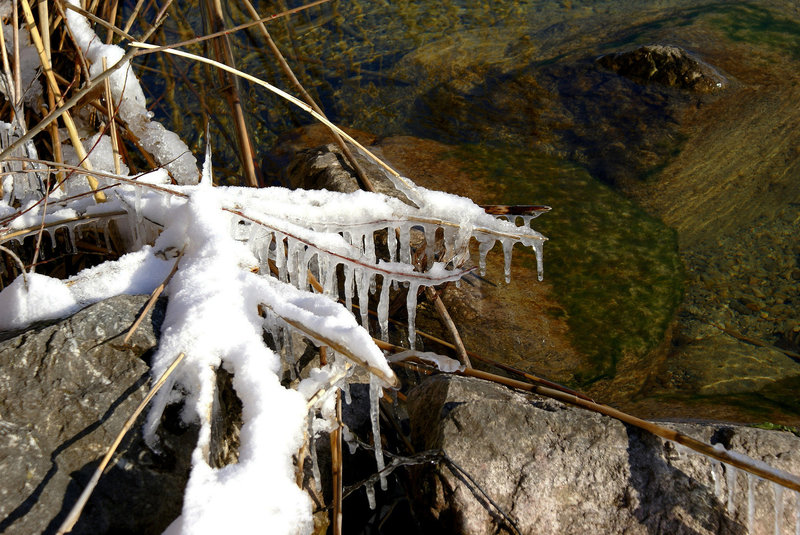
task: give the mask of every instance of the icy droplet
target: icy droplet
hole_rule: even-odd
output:
[[[479,247],[479,268],[481,276],[485,276],[486,272],[486,258],[488,253],[493,247],[495,243],[495,239],[490,237],[486,237],[482,236],[479,240],[480,240]]]
[[[514,241],[507,239],[502,239],[502,245],[504,253],[504,266],[505,282],[508,284],[511,280],[511,270],[512,252],[514,244]]]
[[[419,283],[409,282],[407,298],[408,333],[408,338],[410,349],[414,350],[416,338],[415,325],[417,298]]]
[[[382,396],[382,381],[374,375],[370,375],[370,414],[374,444],[374,451],[376,459],[377,469],[380,474],[380,481],[381,489],[385,491],[388,487],[386,478],[383,472],[385,465],[382,449],[379,416],[379,402]]]
[[[378,312],[378,316],[381,333],[381,339],[387,341],[388,341],[388,326],[389,304],[389,290],[391,286],[391,279],[385,275],[383,277],[377,312]]]

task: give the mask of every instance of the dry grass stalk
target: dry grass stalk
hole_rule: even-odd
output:
[[[253,148],[242,106],[238,79],[231,73],[218,71],[219,77],[223,92],[233,117],[235,132],[239,151],[238,155],[243,167],[246,184],[252,187],[260,187],[260,181],[257,177]],[[212,40],[217,61],[235,68],[235,61],[228,33],[225,33]],[[224,16],[220,0],[206,0],[207,9],[204,11],[211,14],[211,26],[213,31],[217,32],[225,29]]]
[[[341,390],[337,390],[336,394],[336,423],[338,424],[330,434],[331,456],[332,496],[332,518],[331,520],[333,535],[341,535],[342,531],[342,509],[343,477],[342,434],[342,421]]]
[[[81,513],[99,480],[105,468],[108,464],[117,448],[126,434],[137,420],[142,411],[164,384],[169,376],[173,373],[184,357],[184,353],[180,353],[172,363],[161,376],[142,401],[127,420],[94,473],[92,477],[76,503],[59,528],[58,535],[62,535],[70,532],[79,518]]]
[[[50,88],[59,104],[64,101],[53,73],[52,68],[45,51],[44,46],[33,16],[28,0],[20,0],[32,40],[39,56],[44,73]],[[63,120],[68,131],[70,139],[81,163],[84,168],[89,171],[93,169],[86,152],[82,144],[75,124],[69,112],[65,110]],[[107,199],[103,192],[97,191],[99,184],[93,176],[86,174],[91,190],[96,191],[95,199],[98,203],[103,202]]]
[[[439,294],[432,288],[426,286],[425,291],[428,298],[432,300],[436,309],[446,328],[453,339],[455,349],[461,363],[468,368],[472,368],[472,364],[457,328]]]
[[[115,117],[116,113],[114,109],[113,101],[110,83],[107,78],[104,82],[104,86],[110,134],[111,134],[112,148],[115,170],[115,174],[121,174],[121,167],[119,146],[119,142],[116,125]],[[103,70],[107,70],[107,57],[102,57],[102,66]]]
[[[183,251],[181,251],[175,261],[173,268],[163,282],[154,289],[148,301],[132,326],[131,326],[123,340],[123,344],[128,344],[131,337],[141,323],[148,312],[154,305],[156,301],[164,290],[171,279],[177,271]]]

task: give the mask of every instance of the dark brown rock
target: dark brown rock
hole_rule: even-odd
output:
[[[630,79],[646,83],[654,82],[666,86],[702,93],[713,93],[728,87],[728,81],[716,69],[677,46],[663,45],[647,45],[631,51],[602,56],[597,60],[600,65]]]

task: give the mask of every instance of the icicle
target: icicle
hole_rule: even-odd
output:
[[[738,472],[738,469],[730,465],[725,464],[727,487],[728,492],[727,497],[727,511],[730,516],[734,515],[735,511],[734,495]]]
[[[493,247],[495,243],[495,239],[490,237],[485,236],[481,236],[479,239],[479,268],[481,276],[485,276],[486,272],[486,257],[488,253]]]
[[[540,240],[536,240],[532,244],[535,252],[537,263],[537,268],[538,280],[541,281],[543,280],[543,242]]]
[[[309,448],[312,464],[312,474],[316,491],[321,493],[321,478],[316,447],[316,438],[313,427],[313,423],[315,419],[313,413],[309,418],[308,432],[309,434]]]
[[[380,481],[381,489],[386,491],[388,487],[386,478],[383,472],[385,465],[382,449],[379,418],[379,401],[382,396],[382,382],[377,376],[370,374],[370,413],[372,428],[377,469],[380,474]]]
[[[711,473],[712,479],[714,483],[714,494],[717,499],[721,500],[722,496],[721,471],[721,464],[719,461],[712,459],[711,461],[712,465],[712,469]]]
[[[387,244],[389,252],[391,262],[397,262],[397,243],[396,230],[391,226],[387,226]]]
[[[781,535],[782,531],[783,515],[783,499],[784,487],[774,482],[773,481],[774,501],[774,535]]]
[[[134,204],[135,218],[137,226],[141,224],[143,220],[142,205],[142,188],[137,186],[133,188],[135,193],[134,198]]]
[[[71,251],[73,252],[77,251],[75,233],[75,225],[72,223],[68,223],[63,226],[66,230],[69,242],[71,247]]]
[[[443,238],[445,248],[443,261],[449,261],[455,258],[456,254],[456,229],[452,227],[443,227],[444,240]]]
[[[398,227],[398,231],[400,246],[400,262],[406,264],[411,264],[410,232],[411,231],[410,226],[406,226]]]
[[[268,260],[269,258],[269,252],[272,245],[272,240],[273,236],[272,233],[267,232],[263,238],[263,241],[260,245],[259,250],[259,263],[260,273],[266,276],[270,275],[271,271]]]
[[[301,251],[304,244],[293,238],[287,236],[287,268],[289,279],[288,279],[291,284],[297,287],[298,281],[298,265],[302,265],[302,259],[298,256],[303,253]]]
[[[436,241],[435,236],[437,227],[430,225],[423,226],[425,242],[426,265],[426,269],[428,269],[433,265],[435,258],[435,247]]]
[[[354,280],[354,267],[347,264],[343,264],[345,279],[344,285],[345,301],[346,308],[351,311],[353,310],[352,303]]]
[[[383,275],[381,291],[377,311],[381,334],[381,339],[388,342],[388,326],[389,304],[389,290],[391,286],[391,279],[385,275]]]
[[[111,219],[107,218],[102,220],[102,227],[98,228],[98,232],[102,231],[105,243],[106,249],[111,251],[111,244],[109,228],[110,228]]]
[[[408,335],[409,345],[411,350],[415,349],[416,334],[415,331],[415,324],[417,297],[419,283],[409,282],[409,286],[407,296]]]
[[[504,266],[505,282],[510,284],[511,278],[511,269],[512,253],[513,247],[515,242],[510,239],[502,239],[502,245],[504,253]]]
[[[304,250],[301,248],[298,252],[298,256],[301,261],[298,262],[297,269],[296,282],[295,286],[299,289],[304,290],[308,289],[308,275],[312,260],[318,254],[315,250],[309,247]]]
[[[747,475],[747,500],[748,504],[747,521],[747,529],[748,533],[753,533],[755,518],[755,501],[754,492],[755,476],[749,473]]]
[[[352,401],[350,386],[350,382],[348,381],[344,381],[342,385],[342,390],[344,393],[345,402],[347,405],[351,405]]]
[[[376,264],[376,254],[375,249],[374,236],[373,231],[370,230],[363,235],[364,247],[364,253],[368,261],[372,264]]]
[[[287,255],[284,244],[285,236],[279,233],[275,233],[275,260],[279,275],[279,279],[285,283],[287,280]]]
[[[282,329],[283,339],[282,350],[284,359],[290,371],[290,379],[294,380],[297,376],[295,368],[296,366],[296,361],[294,353],[292,334],[288,328]]]
[[[522,215],[523,225],[524,227],[529,228],[531,227],[531,222],[535,217],[536,216],[527,215],[523,216]]]
[[[376,506],[375,495],[373,484],[370,482],[365,483],[365,489],[367,496],[369,506],[371,510],[375,510]]]
[[[368,317],[368,306],[369,302],[368,297],[371,275],[367,270],[360,270],[357,274],[358,277],[357,282],[357,290],[359,302],[359,308],[361,319],[361,324],[365,329],[369,330]]]
[[[324,255],[321,260],[320,265],[321,276],[323,280],[323,293],[326,295],[335,299],[337,287],[337,276],[336,263],[331,260],[327,255]]]

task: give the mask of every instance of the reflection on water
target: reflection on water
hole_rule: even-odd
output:
[[[391,2],[354,0],[331,2],[268,26],[302,81],[335,122],[380,136],[407,135],[438,140],[454,147],[448,155],[496,181],[494,202],[546,203],[556,208],[536,224],[552,240],[546,245],[547,279],[568,323],[573,346],[586,358],[584,368],[574,371],[574,382],[619,405],[645,415],[696,416],[698,403],[707,417],[800,423],[800,403],[794,393],[800,376],[800,260],[800,151],[796,143],[800,96],[800,12],[792,2],[630,1]],[[597,64],[597,57],[647,44],[677,45],[716,68],[731,84],[712,95],[625,78]],[[242,84],[251,124],[260,147],[270,146],[278,134],[310,121],[275,98]],[[282,87],[287,87],[274,63],[262,51],[257,32],[248,30],[233,37],[244,69]],[[222,154],[234,161],[227,124],[218,124],[213,134]],[[182,117],[171,118],[191,139],[199,140],[194,127]],[[203,68],[179,63],[189,79],[203,79]],[[261,13],[280,11],[282,3],[260,2]],[[176,87],[171,99],[197,102]],[[179,40],[179,27],[172,26],[165,39]],[[233,10],[229,15],[235,24],[248,18]],[[198,26],[197,14],[185,11],[191,23]]]

